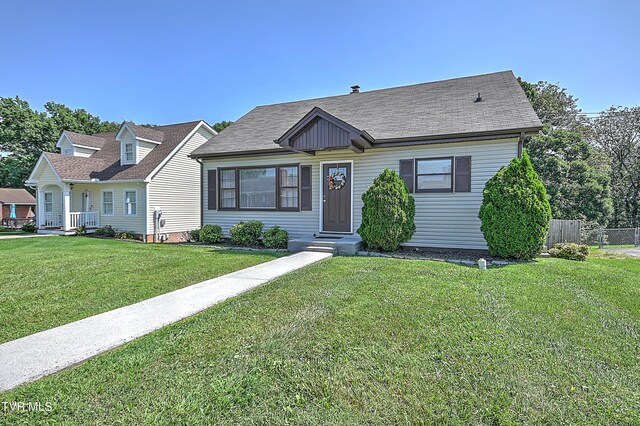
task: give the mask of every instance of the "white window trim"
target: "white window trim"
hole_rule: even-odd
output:
[[[102,190],[101,191],[101,195],[100,214],[103,216],[114,216],[115,212],[115,190],[113,189],[104,189]],[[112,213],[108,214],[104,212],[104,194],[109,191],[112,195]]]
[[[54,202],[53,191],[46,191],[45,190],[43,199],[44,209],[44,213],[53,213],[54,207]],[[46,197],[48,193],[49,194],[51,195],[51,211],[47,211],[46,207],[47,207]]]
[[[122,141],[121,144],[121,164],[124,165],[132,165],[137,163],[138,150],[138,146],[137,141],[131,142],[126,141]],[[126,145],[128,145],[129,144],[133,146],[133,159],[131,160],[127,160],[126,157]]]
[[[123,212],[124,216],[129,217],[136,217],[138,216],[139,206],[139,201],[138,192],[136,188],[126,188],[128,189],[123,189]],[[136,196],[136,213],[134,214],[128,214],[127,211],[127,204],[126,200],[127,196],[127,192],[135,192]]]

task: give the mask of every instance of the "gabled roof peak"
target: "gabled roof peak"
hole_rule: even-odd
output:
[[[130,131],[134,136],[137,139],[158,143],[163,143],[165,136],[164,132],[155,129],[151,127],[136,125],[135,123],[128,121],[124,121],[121,127],[116,136],[116,140],[121,141],[122,132],[126,129]]]

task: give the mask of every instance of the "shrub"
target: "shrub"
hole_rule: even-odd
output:
[[[561,258],[569,260],[584,261],[589,253],[589,249],[587,245],[578,244],[574,243],[556,243],[549,251],[550,256],[556,258]]]
[[[112,238],[116,236],[116,232],[112,227],[111,225],[107,225],[96,229],[94,233],[95,236],[102,237]]]
[[[245,222],[240,222],[230,228],[230,236],[233,243],[246,246],[258,245],[264,226],[262,222],[257,220],[252,220]]]
[[[208,243],[217,243],[223,240],[223,234],[222,229],[220,225],[215,225],[209,224],[202,227],[197,233],[198,237],[198,241]]]
[[[519,259],[532,259],[541,253],[548,230],[551,217],[551,210],[546,190],[532,166],[526,151],[521,159],[514,158],[508,166],[504,167],[486,183],[483,194],[484,196],[479,215],[481,222],[481,229],[487,242],[490,254],[495,256]]]
[[[373,182],[371,186],[363,193],[362,223],[358,230],[359,234],[368,248],[386,251],[396,250],[400,244],[411,239],[416,229],[414,221],[415,211],[415,199],[410,195],[404,180],[393,170],[385,169]]]
[[[21,226],[21,230],[24,232],[30,233],[34,233],[38,230],[37,229],[35,225],[31,223],[28,223]]]
[[[122,240],[129,239],[133,240],[136,239],[136,235],[133,232],[129,231],[120,231],[115,234],[115,238],[118,239]]]
[[[85,225],[80,225],[82,226],[78,226],[75,231],[77,236],[78,235],[81,236],[86,235],[87,231],[87,229]]]
[[[289,236],[287,231],[277,226],[273,226],[272,228],[267,229],[264,233],[263,243],[265,247],[270,248],[287,248]]]
[[[193,229],[195,230],[188,231],[187,234],[187,240],[193,242],[199,242],[200,240],[200,230],[198,229]]]

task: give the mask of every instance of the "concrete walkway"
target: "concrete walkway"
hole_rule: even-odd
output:
[[[312,252],[301,252],[296,254],[264,263],[127,306],[5,343],[0,346],[0,391],[5,391],[69,367],[165,326],[197,313],[222,301],[263,284],[288,273],[307,266],[332,256],[331,254]]]
[[[629,256],[640,257],[640,248],[606,248],[605,246],[605,250],[611,252],[624,254]]]
[[[0,240],[7,239],[31,238],[36,237],[43,237],[54,236],[56,235],[44,234],[27,234],[7,235],[1,235],[0,233]]]

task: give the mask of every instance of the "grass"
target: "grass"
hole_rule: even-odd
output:
[[[555,424],[637,423],[640,410],[640,260],[625,258],[590,258],[586,263],[552,259],[480,271],[474,268],[438,262],[356,257],[338,257],[303,269],[135,341],[77,367],[1,395],[0,401],[50,401],[53,411],[36,413],[5,413],[5,422],[104,424],[366,424],[419,423],[478,424],[550,423]]]
[[[273,259],[276,255],[266,252],[216,251],[202,247],[167,245],[148,245],[130,242],[80,237],[45,237],[35,238],[0,240],[0,343],[133,303],[192,284]]]

